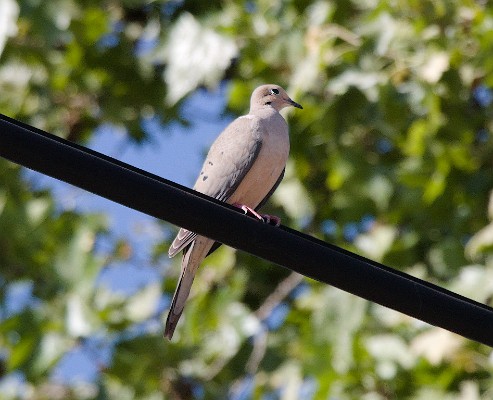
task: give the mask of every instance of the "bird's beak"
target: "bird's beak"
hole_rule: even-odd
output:
[[[298,103],[297,103],[291,99],[289,98],[285,101],[289,104],[297,108],[302,109],[304,108]]]

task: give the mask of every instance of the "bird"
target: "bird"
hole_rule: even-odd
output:
[[[288,158],[290,146],[288,126],[285,120],[278,111],[291,105],[302,110],[303,107],[291,99],[282,87],[274,84],[266,84],[256,88],[251,95],[249,113],[237,118],[228,125],[211,145],[193,189],[197,191],[242,209],[246,213],[264,222],[279,225],[281,220],[275,216],[257,214],[257,211],[270,197],[282,180]],[[165,327],[164,336],[171,340],[189,295],[196,272],[201,263],[213,248],[215,241],[185,229],[181,228],[169,249],[168,254],[170,258],[182,251],[181,274],[172,300]]]

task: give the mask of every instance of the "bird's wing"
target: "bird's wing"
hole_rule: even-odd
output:
[[[210,149],[194,187],[195,190],[215,198],[221,201],[227,201],[233,194],[258,157],[262,144],[261,138],[262,134],[258,118],[248,115],[236,119],[222,132],[213,144]],[[172,257],[188,246],[198,235],[193,232],[181,228],[177,236],[171,245],[168,254]]]

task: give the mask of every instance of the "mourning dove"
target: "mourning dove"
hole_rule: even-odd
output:
[[[222,132],[211,146],[199,176],[194,186],[194,190],[241,208],[247,213],[267,222],[273,221],[277,226],[280,222],[277,217],[259,215],[255,210],[261,207],[274,191],[282,180],[289,152],[289,144],[288,125],[279,112],[283,107],[292,106],[302,109],[302,106],[290,99],[284,89],[276,85],[270,84],[257,87],[251,96],[249,113],[236,119]],[[189,294],[198,267],[211,250],[215,241],[185,229],[181,228],[169,249],[169,256],[173,257],[183,249],[183,257],[181,265],[181,275],[172,302],[167,319],[164,335],[171,339]]]

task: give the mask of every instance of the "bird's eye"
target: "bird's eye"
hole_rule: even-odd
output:
[[[270,93],[276,95],[280,94],[279,93],[279,90],[275,88],[274,88],[270,90]]]

